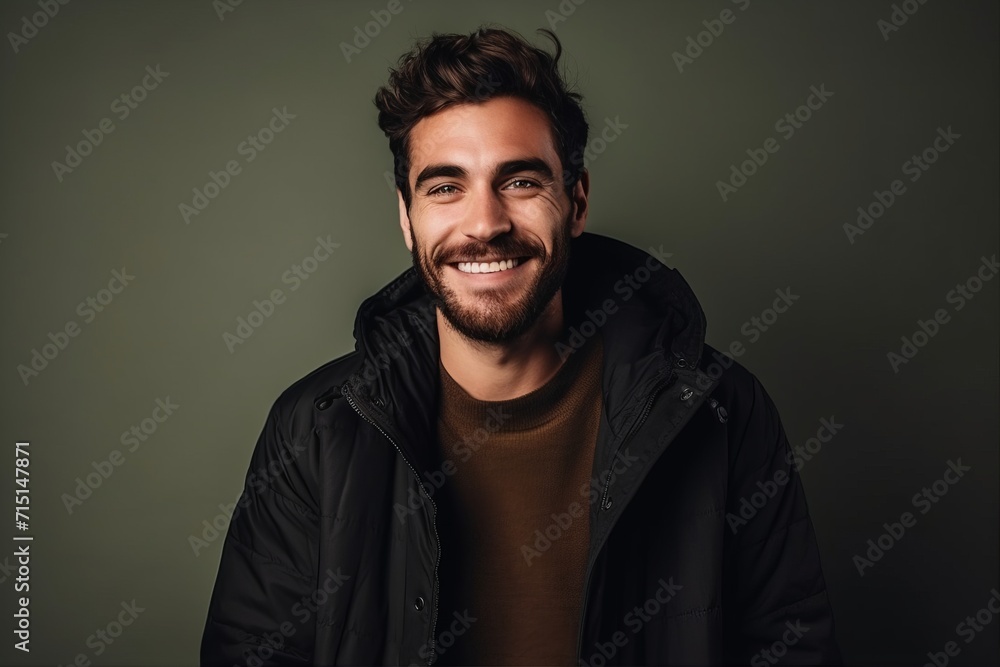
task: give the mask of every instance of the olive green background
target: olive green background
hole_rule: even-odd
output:
[[[68,664],[81,652],[98,664],[194,665],[222,542],[221,537],[195,553],[188,540],[237,498],[267,410],[282,389],[314,368],[353,349],[353,323],[359,303],[410,265],[386,175],[393,164],[371,100],[391,65],[416,37],[497,22],[547,46],[535,29],[554,23],[596,137],[609,117],[628,126],[593,159],[589,230],[667,252],[705,306],[709,343],[723,349],[740,339],[748,351],[738,359],[758,376],[778,405],[791,444],[804,443],[829,416],[846,425],[802,470],[845,658],[852,664],[921,664],[952,639],[962,648],[953,665],[996,664],[999,617],[967,645],[954,628],[985,605],[998,579],[998,288],[994,278],[959,312],[946,302],[946,294],[998,251],[997,5],[991,2],[926,2],[886,41],[876,23],[893,12],[890,2],[751,2],[745,12],[732,2],[562,2],[508,3],[402,1],[403,9],[348,63],[341,49],[387,2],[244,2],[219,18],[212,2],[71,1],[15,53],[7,36],[2,47],[0,256],[3,302],[0,450],[0,495],[13,505],[13,442],[31,440],[31,654],[12,650],[13,575],[0,570],[4,664]],[[852,560],[929,485],[957,458],[973,469],[861,578]],[[151,416],[157,397],[181,406],[70,514],[62,498],[117,448],[121,433]],[[896,374],[885,357],[939,308],[948,308],[952,320]],[[852,245],[841,227],[898,177],[907,191]],[[772,135],[781,148],[724,203],[715,184]],[[276,287],[288,299],[231,354],[222,336]],[[961,138],[914,184],[901,174],[901,165],[949,125]],[[27,386],[16,370],[72,319],[82,330]],[[61,183],[50,166],[108,116],[116,127]],[[177,208],[235,158],[243,169],[188,225]],[[737,18],[680,73],[671,56],[728,7]],[[327,235],[341,247],[293,292],[280,276]],[[754,343],[740,329],[786,287],[801,299]],[[781,138],[773,123],[805,102],[813,84],[835,93],[790,139]],[[86,640],[132,599],[145,611],[98,657]],[[99,292],[122,266],[136,279],[86,325],[76,305]],[[236,147],[267,124],[275,107],[296,116],[249,164]],[[157,65],[170,74],[122,121],[109,108]],[[20,0],[0,4],[3,33],[19,31],[38,4]],[[12,515],[0,538],[16,534]]]

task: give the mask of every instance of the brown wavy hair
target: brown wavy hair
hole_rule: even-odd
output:
[[[571,193],[584,169],[583,154],[587,141],[589,127],[581,105],[582,95],[569,89],[557,67],[563,48],[553,32],[547,29],[538,29],[555,44],[555,55],[533,46],[515,32],[504,29],[481,27],[469,35],[432,33],[431,37],[417,42],[411,51],[400,57],[397,68],[391,68],[387,85],[379,88],[373,101],[378,109],[378,124],[389,140],[389,149],[393,153],[395,181],[409,210],[412,197],[409,186],[409,137],[413,126],[423,118],[452,105],[483,102],[495,97],[513,96],[525,99],[545,112],[550,120],[562,166],[562,178],[567,194]]]

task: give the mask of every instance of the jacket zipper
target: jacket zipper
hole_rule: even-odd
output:
[[[438,567],[440,560],[440,538],[437,531],[435,518],[437,513],[436,505],[423,484],[418,473],[395,442],[378,423],[363,413],[345,386],[341,393],[359,416],[371,424],[384,435],[395,448],[403,460],[414,474],[420,488],[430,503],[434,512],[432,516],[432,526],[438,547],[434,569],[434,596],[432,604],[432,621],[430,641],[431,654],[427,664],[432,665],[436,656],[436,645],[435,636],[438,607],[439,584],[438,577]]]
[[[673,376],[671,368],[667,379],[661,381],[656,384],[647,399],[639,418],[630,428],[628,432],[616,449],[615,454],[611,459],[612,463],[618,454],[646,419],[657,396],[661,389],[667,385]],[[582,644],[584,627],[588,605],[590,584],[594,572],[589,567],[583,597],[583,603],[579,625],[578,638],[577,663],[582,659]],[[599,508],[603,509],[610,489],[611,470],[609,470]]]
[[[617,448],[614,455],[611,460],[613,462],[619,453],[624,447],[627,442],[646,419],[651,409],[653,403],[660,390],[665,386],[666,381],[661,381],[655,385],[646,401],[642,412],[639,418],[630,429]],[[610,490],[610,484],[611,476],[613,472],[612,467],[609,467],[608,475],[605,482],[600,507],[603,508]]]

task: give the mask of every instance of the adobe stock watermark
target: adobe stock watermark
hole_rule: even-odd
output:
[[[460,636],[464,635],[478,618],[471,615],[470,610],[466,609],[463,613],[453,612],[453,619],[448,628],[440,633],[434,645],[433,650],[429,642],[425,642],[418,650],[418,656],[426,660],[430,659],[433,653],[440,657],[452,647]],[[418,663],[410,662],[411,667],[417,667]]]
[[[725,8],[720,13],[718,18],[702,20],[702,24],[706,29],[698,33],[693,37],[689,35],[686,40],[687,45],[683,53],[675,50],[672,55],[673,60],[678,69],[679,73],[683,74],[684,66],[692,64],[698,58],[723,34],[726,25],[731,25],[736,19],[737,15],[730,8]],[[741,11],[745,11],[750,5],[751,0],[731,0],[732,3],[738,5]]]
[[[619,298],[606,298],[596,310],[587,309],[584,314],[586,320],[577,325],[568,326],[566,341],[558,340],[555,344],[555,348],[562,361],[578,350],[606,324],[610,316],[619,311]],[[649,281],[653,274],[666,266],[665,260],[673,256],[673,253],[663,252],[662,244],[657,248],[650,246],[648,250],[649,255],[644,262],[629,273],[625,274],[613,284],[613,290],[615,294],[621,295],[620,302],[627,302]]]
[[[994,616],[1000,615],[1000,591],[994,587],[990,592],[990,596],[985,605],[973,615],[968,616],[956,626],[955,633],[964,639],[964,644],[969,644],[992,623]],[[927,651],[928,660],[922,667],[946,667],[953,657],[957,657],[961,652],[961,648],[957,642],[952,640],[945,643],[942,652]]]
[[[512,415],[491,407],[486,410],[488,415],[480,426],[473,430],[471,434],[463,435],[460,441],[447,444],[453,454],[463,462],[468,461],[483,445],[492,433],[496,433]],[[433,498],[435,494],[458,469],[452,457],[443,459],[438,469],[431,471],[425,471],[425,476],[429,478],[431,488],[426,491],[429,498]],[[402,525],[408,517],[421,509],[422,503],[420,493],[409,487],[406,505],[396,501],[393,507],[398,520]]]
[[[876,21],[876,25],[883,37],[883,41],[887,42],[893,32],[897,32],[901,27],[907,23],[910,17],[914,15],[928,0],[905,0],[899,4],[894,3],[891,5],[892,11],[889,16],[888,20],[880,18]]]
[[[220,22],[224,21],[226,17],[226,14],[234,12],[243,2],[243,0],[212,0],[212,6]]]
[[[416,339],[412,337],[409,331],[399,330],[392,330],[392,337],[378,340],[378,348],[367,349],[365,358],[361,367],[356,373],[357,377],[367,386],[371,387],[374,380],[378,377],[379,369],[388,369],[392,363],[392,359],[403,359],[405,350],[414,344]],[[418,330],[419,335],[430,338],[436,326],[436,307],[432,300],[425,306],[413,308],[407,315],[408,323]]]
[[[299,626],[303,626],[318,614],[319,607],[326,604],[331,596],[341,589],[352,576],[342,572],[338,565],[336,572],[329,568],[325,572],[323,581],[310,594],[299,599],[290,610],[291,615],[295,617],[298,623],[293,623],[289,620],[283,621],[276,630],[265,635],[261,644],[252,650],[248,648],[244,650],[243,656],[245,667],[261,667],[265,664],[281,664],[272,660],[276,651],[284,649],[286,641],[297,633]]]
[[[353,39],[351,43],[342,41],[339,45],[347,63],[350,64],[353,57],[360,55],[363,49],[370,45],[392,21],[394,17],[400,14],[405,8],[400,0],[389,0],[385,8],[370,11],[373,20],[366,22],[364,26],[356,25],[353,32]],[[407,0],[408,4],[413,0]]]
[[[71,319],[60,329],[54,333],[50,331],[47,335],[49,342],[42,344],[40,352],[37,347],[30,351],[30,360],[27,365],[19,364],[16,369],[24,385],[27,386],[32,378],[38,377],[68,346],[72,339],[83,331],[76,319]],[[123,267],[119,270],[111,270],[111,277],[106,287],[99,290],[92,296],[88,296],[77,305],[76,312],[82,319],[84,325],[89,324],[95,320],[135,278]]]
[[[544,17],[548,22],[550,29],[555,32],[559,23],[565,22],[576,11],[577,7],[583,5],[586,0],[561,0],[558,6],[555,10],[550,9],[545,11]]]
[[[120,449],[114,449],[108,454],[107,458],[90,463],[93,470],[84,476],[75,478],[76,486],[72,493],[62,493],[61,499],[67,511],[71,515],[75,508],[82,506],[84,502],[92,496],[94,492],[104,484],[125,461],[125,455]],[[155,434],[159,427],[180,407],[167,396],[165,399],[158,398],[153,401],[154,407],[151,414],[121,433],[120,442],[126,448],[128,453],[134,453],[144,443]]]
[[[587,661],[581,658],[579,664],[588,667],[603,667],[616,656],[619,650],[627,645],[632,638],[641,631],[643,627],[662,611],[665,606],[684,588],[681,584],[675,584],[672,577],[665,581],[662,577],[658,581],[659,586],[652,596],[626,613],[622,620],[625,627],[631,630],[632,636],[627,635],[624,630],[617,630],[611,636],[609,641],[598,641],[594,643],[594,650]]]
[[[105,653],[111,645],[122,636],[126,628],[130,627],[146,608],[137,606],[136,599],[127,602],[123,600],[120,604],[121,609],[112,620],[87,637],[85,644],[92,652],[80,652],[65,667],[85,667],[91,664],[90,656],[99,657]]]
[[[589,507],[599,500],[602,488],[601,480],[609,476],[608,487],[612,485],[617,477],[622,474],[636,462],[646,460],[641,457],[632,456],[627,448],[616,453],[610,466],[594,477],[580,488],[580,496],[590,499],[587,503],[573,501],[567,508],[566,512],[550,515],[552,523],[542,529],[536,529],[533,534],[533,542],[521,544],[520,551],[528,567],[532,566],[534,560],[550,550],[554,543],[561,539],[577,520],[589,521]]]
[[[749,157],[738,165],[732,164],[730,168],[730,176],[726,181],[718,180],[716,186],[723,202],[727,202],[729,197],[746,184],[748,179],[767,163],[769,156],[779,151],[781,146],[775,137],[767,137],[760,148],[750,148],[745,151]],[[802,105],[780,117],[774,124],[775,131],[780,133],[786,142],[813,117],[813,113],[822,108],[835,93],[827,90],[824,83],[818,88],[814,85],[810,87],[810,93]]]
[[[357,375],[369,385],[376,378],[378,373],[377,368],[386,369],[390,366],[390,358],[402,358],[404,350],[412,345],[414,340],[407,331],[395,331],[394,332],[396,340],[379,341],[380,345],[384,348],[376,353],[369,351]],[[422,335],[430,335],[430,327],[435,325],[436,319],[436,307],[430,303],[424,311],[412,312],[408,315],[410,324],[419,329]]]
[[[221,193],[230,183],[233,177],[242,173],[243,165],[236,159],[229,159],[223,169],[218,172],[212,170],[208,172],[209,180],[200,189],[196,187],[192,188],[193,196],[190,205],[183,201],[177,206],[185,224],[190,224],[191,218],[200,215]],[[251,162],[272,143],[276,135],[282,132],[297,116],[288,112],[286,105],[280,110],[276,107],[272,107],[272,115],[266,125],[237,145],[235,149],[238,155],[243,156],[246,164]]]
[[[780,315],[785,313],[800,299],[800,295],[792,293],[790,287],[783,288],[776,288],[773,292],[777,295],[770,307],[763,309],[759,315],[752,316],[740,326],[740,332],[748,338],[748,344],[752,344],[758,341],[765,332],[769,331],[778,320]],[[746,353],[747,347],[743,341],[737,339],[732,341],[727,348],[729,356],[717,350],[713,352],[714,361],[709,364],[706,369],[706,376],[699,375],[696,381],[697,387],[703,391],[708,387],[707,381],[718,379],[727,370],[731,367],[735,359]]]
[[[39,30],[45,27],[60,11],[60,7],[68,4],[71,0],[39,0],[36,5],[42,10],[22,17],[20,28],[17,32],[8,32],[8,40],[15,54],[18,54],[21,48],[37,35]]]
[[[307,449],[301,441],[290,446],[281,446],[278,458],[271,460],[267,466],[259,466],[250,473],[246,480],[245,487],[235,503],[222,503],[218,505],[220,512],[213,517],[202,520],[200,534],[189,534],[188,543],[196,557],[218,539],[224,536],[237,509],[245,508],[252,503],[257,494],[264,492],[272,480],[281,476],[285,467],[293,462]],[[251,487],[255,493],[251,494],[245,491]]]
[[[884,532],[876,538],[867,540],[868,549],[862,554],[853,555],[852,561],[861,577],[865,576],[865,570],[871,568],[885,556],[917,522],[917,518],[912,512],[903,512],[896,523],[883,523]],[[919,509],[921,515],[927,514],[948,492],[952,486],[958,483],[971,468],[962,464],[958,457],[955,461],[949,459],[942,477],[912,496],[911,503],[915,509]]]
[[[909,336],[900,336],[901,344],[898,352],[894,350],[887,353],[887,360],[894,373],[898,374],[901,366],[908,363],[940,332],[941,326],[951,321],[951,315],[946,308],[937,308],[929,320],[918,319],[916,323],[917,329]],[[945,296],[946,303],[954,305],[954,312],[962,310],[1000,270],[1000,265],[995,254],[991,258],[981,257],[981,262],[976,272],[964,281],[955,285]]]
[[[96,128],[82,130],[83,139],[74,146],[66,145],[65,162],[52,161],[51,166],[58,182],[62,183],[66,174],[71,173],[82,164],[84,158],[92,154],[96,147],[100,145],[108,135],[116,129],[114,122],[109,116],[98,121]],[[149,66],[145,67],[146,74],[139,83],[126,92],[116,97],[110,104],[110,110],[120,121],[124,121],[147,98],[148,94],[157,88],[171,73],[161,71],[159,63],[155,67]]]
[[[779,492],[793,477],[783,469],[776,469],[770,479],[755,482],[758,490],[748,496],[739,499],[738,515],[731,512],[726,512],[726,519],[734,536],[741,527],[747,525],[768,502],[776,496]],[[824,444],[829,443],[844,426],[836,421],[834,415],[827,419],[822,417],[815,436],[807,439],[805,443],[787,451],[784,458],[786,464],[793,466],[796,473],[800,472],[807,462],[812,460],[821,450]]]
[[[858,215],[855,224],[844,222],[843,227],[849,243],[853,246],[856,237],[862,235],[895,204],[896,199],[907,192],[907,187],[901,179],[895,179],[889,185],[886,191],[873,190],[874,200],[865,206],[858,206],[857,211]],[[954,133],[950,124],[947,129],[937,127],[937,135],[930,145],[918,155],[914,154],[900,166],[904,175],[910,176],[909,182],[915,182],[939,159],[940,155],[947,151],[961,135]]]
[[[592,130],[592,136],[582,151],[578,150],[568,157],[572,169],[564,165],[563,174],[563,184],[567,185],[573,182],[580,169],[588,169],[595,160],[607,150],[608,146],[618,138],[629,125],[621,122],[617,114],[613,120],[607,116],[604,120],[604,125],[600,132],[600,136],[593,136],[597,130]]]
[[[779,315],[786,313],[789,309],[800,297],[790,292],[790,286],[783,289],[779,288],[775,290],[776,297],[769,308],[765,308],[759,315],[753,316],[741,326],[740,332],[749,339],[749,343],[754,343],[777,322]]]
[[[748,337],[751,344],[757,341],[777,320],[779,315],[784,313],[801,297],[792,293],[788,287],[783,291],[779,288],[774,291],[779,296],[772,304],[772,308],[765,308],[759,316],[753,316],[741,326],[741,333]],[[747,348],[741,340],[733,340],[726,349],[728,353],[718,350],[713,350],[712,354],[713,360],[706,366],[704,374],[698,374],[695,384],[699,390],[703,392],[707,390],[713,381],[719,378],[735,363],[735,359],[746,353]]]
[[[222,338],[230,354],[233,354],[238,346],[244,344],[275,312],[278,306],[286,302],[287,297],[282,289],[274,288],[264,300],[252,300],[253,307],[245,317],[241,315],[236,318],[236,326],[233,333],[226,331],[222,333]],[[289,292],[294,292],[317,271],[321,264],[329,259],[335,249],[339,248],[341,244],[332,242],[329,235],[325,238],[317,237],[317,243],[313,250],[299,263],[294,264],[280,275],[282,284],[290,285]]]
[[[0,584],[4,583],[14,575],[18,573],[18,567],[17,563],[11,565],[10,556],[5,556],[2,562],[0,562]]]
[[[778,663],[788,652],[789,648],[797,644],[810,628],[803,625],[801,619],[797,619],[794,624],[790,621],[785,622],[786,629],[780,639],[775,640],[771,645],[755,654],[751,659],[750,664],[754,667],[764,667]]]

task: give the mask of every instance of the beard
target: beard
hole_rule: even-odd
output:
[[[453,328],[468,339],[488,344],[509,343],[528,331],[548,306],[562,286],[568,271],[571,235],[569,229],[570,219],[567,215],[554,240],[552,254],[547,255],[544,247],[506,233],[485,244],[474,242],[439,253],[437,258],[428,257],[416,239],[412,225],[410,229],[413,262],[426,288],[433,298],[437,307]],[[514,278],[499,286],[481,286],[474,289],[451,288],[444,275],[452,271],[448,264],[459,259],[480,257],[521,257],[520,264],[527,264],[521,271],[531,270],[531,274]],[[450,277],[452,284],[457,277]]]

